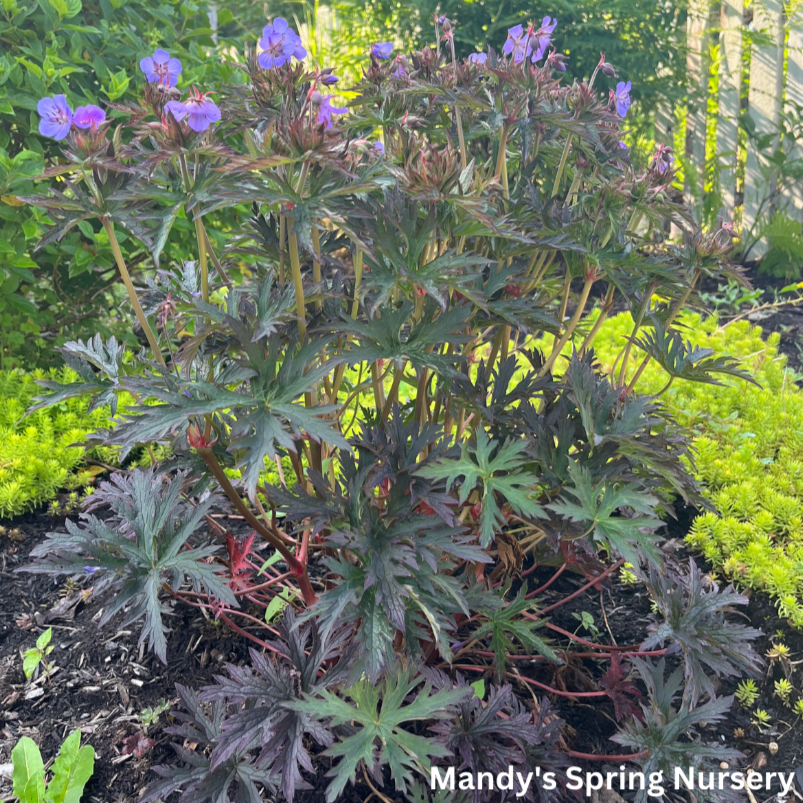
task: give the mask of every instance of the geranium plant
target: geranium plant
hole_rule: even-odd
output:
[[[64,162],[47,170],[61,179],[50,195],[26,199],[49,210],[52,242],[83,219],[101,219],[145,347],[129,358],[114,340],[69,343],[63,353],[81,379],[69,385],[50,384],[40,406],[84,394],[105,405],[125,390],[133,400],[95,440],[128,452],[143,444],[169,447],[170,459],[103,485],[91,502],[111,509],[103,521],[90,512],[37,549],[31,572],[93,574],[95,590],[120,589],[107,616],[123,610],[163,661],[170,647],[162,611],[167,602],[201,606],[253,644],[253,668],[234,666],[200,694],[183,688],[180,736],[205,748],[203,754],[176,746],[185,767],[166,768],[145,801],[182,789],[185,800],[258,800],[260,788],[292,799],[330,756],[328,800],[338,800],[351,782],[423,798],[428,767],[451,760],[471,775],[498,766],[506,753],[521,767],[563,768],[572,754],[543,693],[611,701],[626,724],[619,742],[648,748],[613,759],[659,764],[682,736],[646,714],[629,667],[635,658],[648,695],[664,685],[650,659],[682,652],[683,699],[684,723],[714,690],[705,673],[755,672],[759,662],[747,643],[754,631],[722,621],[739,596],[710,587],[663,556],[658,529],[674,494],[697,500],[697,490],[682,460],[688,449],[656,398],[638,398],[623,378],[638,351],[700,382],[742,372],[732,362],[693,351],[671,328],[702,275],[727,274],[728,231],[702,234],[671,192],[672,154],[662,147],[647,170],[634,171],[623,143],[630,90],[603,57],[587,82],[564,84],[565,59],[552,43],[557,22],[548,18],[514,28],[500,50],[457,61],[450,20],[436,19],[437,46],[399,57],[388,42],[374,44],[348,102],[333,97],[334,70],[308,68],[301,39],[283,18],[274,19],[246,53],[243,84],[211,91],[181,85],[181,69],[167,53],[143,54],[140,98],[78,115],[56,97],[42,103],[43,128],[65,138]],[[643,648],[591,643],[554,626],[530,579],[541,564],[586,573],[590,588],[626,562],[663,596],[667,572],[678,586],[657,610],[668,619]],[[616,302],[634,310],[636,325],[609,377],[594,362],[593,337]],[[608,667],[596,690],[557,689],[550,681],[575,656],[554,639],[567,636]],[[115,238],[120,227],[147,245],[157,269],[145,290],[134,286]],[[250,204],[253,217],[222,252],[212,247],[204,221],[234,204]],[[181,213],[194,221],[198,248],[179,265],[158,264],[173,223]],[[209,509],[224,502],[252,531],[239,540]],[[682,247],[661,246],[662,223],[672,221],[688,233]],[[482,676],[495,684],[487,701],[472,701]],[[246,282],[231,282],[231,265],[248,265]],[[581,344],[567,361],[561,351],[578,335]],[[277,625],[275,598],[288,608]],[[595,298],[603,313],[588,323]]]

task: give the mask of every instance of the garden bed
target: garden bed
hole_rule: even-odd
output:
[[[174,704],[176,682],[199,688],[213,682],[225,662],[246,663],[248,641],[224,626],[216,626],[187,605],[175,607],[169,620],[172,630],[166,667],[153,654],[138,650],[136,628],[97,627],[103,601],[77,602],[55,618],[52,609],[80,596],[79,587],[66,587],[46,577],[15,572],[47,532],[59,526],[47,514],[30,514],[13,522],[25,540],[0,543],[0,764],[8,762],[11,749],[21,736],[30,735],[40,746],[45,759],[55,754],[64,737],[78,727],[97,751],[95,771],[83,799],[87,803],[134,803],[153,776],[150,766],[172,760],[171,737],[162,732],[170,717],[166,712],[150,728],[143,725],[139,713],[166,701]],[[788,772],[803,764],[803,733],[772,693],[772,680],[782,676],[777,672],[759,685],[762,693],[758,704],[772,715],[772,728],[760,734],[750,723],[750,715],[735,704],[726,721],[700,730],[704,740],[739,749],[746,754],[741,766]],[[656,620],[647,591],[642,586],[623,584],[615,573],[612,582],[603,581],[553,611],[550,623],[594,642],[595,636],[579,625],[582,613],[591,614],[600,640],[617,644],[637,644],[645,638],[647,625]],[[593,704],[551,695],[557,713],[567,721],[569,747],[577,752],[601,755],[622,752],[608,739],[616,730],[613,704],[605,698],[593,699]],[[20,651],[30,647],[43,628],[53,627],[53,674],[50,681],[25,682]],[[605,661],[571,660],[550,681],[574,689],[596,689]],[[764,634],[755,647],[762,655],[771,647],[771,635],[783,625],[766,595],[755,594],[745,614]],[[582,575],[565,570],[540,596],[545,606],[565,598],[588,583]],[[678,553],[683,553],[682,537],[689,526],[690,512],[682,508],[666,534]],[[317,788],[298,795],[302,803],[323,803],[327,766],[320,766]],[[142,757],[126,754],[126,740],[140,733],[155,742]],[[524,578],[530,590],[540,588],[555,575],[555,567],[541,567]],[[803,635],[785,628],[784,639],[794,659],[803,654]],[[362,803],[372,791],[359,783],[346,789],[347,803]],[[542,669],[531,662],[520,662],[518,668],[523,676],[547,680]],[[612,769],[605,761],[575,763],[596,770]],[[721,694],[731,694],[736,687],[736,679],[722,683]],[[0,779],[0,800],[10,795],[10,782]],[[569,641],[553,631],[556,645],[568,646]],[[484,674],[486,683],[492,682],[492,669]],[[390,794],[390,781],[383,793]]]

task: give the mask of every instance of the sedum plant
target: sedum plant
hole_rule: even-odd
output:
[[[634,346],[645,350],[638,372],[653,359],[696,382],[743,374],[732,362],[693,350],[671,327],[703,276],[729,275],[727,230],[703,235],[666,188],[673,176],[670,153],[662,148],[646,169],[635,170],[622,143],[630,87],[603,58],[586,82],[563,83],[564,58],[552,44],[555,20],[512,28],[501,49],[456,60],[451,21],[437,20],[437,47],[395,56],[390,43],[375,43],[346,107],[331,94],[335,71],[307,68],[304,45],[286,21],[276,17],[238,65],[243,80],[214,96],[186,83],[167,52],[144,60],[137,96],[111,104],[117,126],[94,104],[74,109],[57,96],[41,102],[42,129],[64,143],[64,161],[46,172],[61,179],[50,194],[26,198],[49,212],[52,242],[83,220],[101,221],[145,347],[129,361],[115,339],[70,342],[63,353],[80,378],[41,397],[38,407],[86,396],[105,405],[125,391],[132,398],[91,441],[129,452],[154,442],[167,458],[104,486],[91,500],[112,510],[105,522],[89,511],[65,533],[52,533],[29,570],[57,574],[93,573],[94,590],[120,589],[113,608],[142,623],[142,637],[164,661],[170,649],[161,615],[167,604],[200,606],[255,646],[251,669],[231,666],[209,690],[180,690],[184,709],[175,733],[201,750],[177,746],[181,767],[164,767],[147,800],[180,790],[183,800],[257,801],[260,789],[292,799],[313,773],[330,766],[327,800],[339,800],[356,783],[425,798],[427,768],[457,756],[470,773],[484,771],[512,741],[521,767],[563,767],[572,755],[558,717],[534,691],[562,693],[550,683],[566,660],[536,589],[511,581],[555,563],[591,578],[584,591],[625,564],[662,566],[660,516],[675,493],[693,501],[700,495],[683,459],[688,449],[657,398],[637,397],[626,377]],[[707,674],[757,666],[743,631],[720,623],[737,599],[729,592],[697,593],[694,573],[676,573],[686,592],[658,612],[668,620],[655,650],[579,642],[609,668],[587,697],[614,704],[619,719],[644,723],[628,658],[685,651],[683,716],[713,688]],[[593,339],[615,302],[633,308],[638,322],[611,379],[597,370]],[[135,286],[116,238],[119,230],[141,240],[156,268],[145,288]],[[210,241],[206,225],[233,204],[250,204],[253,216],[223,247]],[[193,221],[196,246],[173,265],[161,258],[180,212]],[[673,717],[666,713],[644,725],[668,756],[688,752],[681,727],[656,735]],[[688,230],[684,246],[663,249],[644,236],[669,219]],[[457,672],[496,680],[484,713]],[[206,515],[221,498],[250,531],[238,538],[226,520]],[[246,254],[255,268],[243,282],[232,282],[232,267]],[[716,623],[715,636],[694,633],[697,620]],[[561,353],[574,336],[582,341],[567,360]],[[724,710],[728,701],[708,701],[703,712]]]
[[[796,629],[803,627],[803,602],[800,598],[803,521],[801,466],[803,462],[803,443],[797,423],[803,413],[803,399],[794,374],[778,349],[780,336],[774,332],[764,339],[761,329],[742,319],[724,323],[715,316],[704,318],[687,312],[678,318],[696,349],[731,354],[749,367],[759,386],[737,379],[723,386],[677,379],[662,397],[668,411],[686,429],[693,432],[694,472],[712,509],[703,510],[694,520],[686,542],[720,573],[740,586],[766,592],[774,599],[780,615]],[[610,372],[634,324],[631,314],[623,313],[606,320],[599,329],[595,342],[600,363]],[[655,394],[672,379],[658,362],[651,362],[635,385],[646,394]]]
[[[90,485],[95,473],[93,467],[82,465],[85,450],[79,445],[95,428],[108,426],[108,410],[98,409],[90,410],[87,398],[71,398],[25,417],[25,413],[40,389],[36,382],[70,383],[79,378],[68,367],[60,370],[25,372],[18,370],[0,372],[0,519],[9,519],[31,510],[51,500],[63,489],[73,490]],[[115,461],[113,449],[91,451],[89,456],[105,461]]]

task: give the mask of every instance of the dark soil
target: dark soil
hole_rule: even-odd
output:
[[[175,683],[195,688],[208,685],[226,662],[241,663],[248,659],[248,640],[224,627],[209,623],[195,608],[176,606],[171,615],[167,666],[138,646],[138,625],[122,629],[112,624],[102,629],[97,626],[105,600],[76,601],[62,616],[52,617],[54,606],[80,596],[80,588],[66,585],[45,576],[14,571],[26,563],[29,552],[50,531],[62,526],[42,512],[4,523],[7,529],[18,528],[24,540],[16,541],[0,537],[0,765],[10,762],[10,752],[21,736],[30,736],[39,746],[46,763],[56,755],[63,739],[78,727],[82,732],[82,742],[91,744],[96,751],[95,770],[81,803],[135,803],[148,782],[155,778],[149,767],[174,761],[174,754],[162,729],[168,722],[165,712],[150,728],[141,723],[139,713],[164,701],[176,703]],[[53,629],[50,679],[44,675],[30,683],[22,673],[22,654],[48,626]],[[138,733],[149,736],[156,744],[142,758],[123,754],[124,739]],[[328,766],[320,768],[318,789],[297,794],[299,803],[323,803]],[[358,785],[344,803],[361,803],[370,795],[370,789]],[[11,800],[11,782],[0,774],[0,801]]]
[[[169,717],[165,713],[149,728],[140,723],[139,712],[163,701],[174,702],[176,681],[197,688],[211,682],[223,663],[247,660],[247,640],[223,627],[214,626],[187,606],[174,608],[167,666],[137,647],[137,625],[122,630],[111,625],[102,631],[97,626],[104,600],[80,601],[60,617],[51,619],[53,607],[79,591],[42,576],[16,572],[32,549],[54,525],[44,514],[27,516],[15,523],[26,538],[20,542],[0,540],[0,764],[10,761],[10,751],[21,735],[29,735],[39,744],[46,761],[55,755],[63,738],[78,726],[97,752],[95,770],[84,797],[85,803],[134,803],[152,776],[151,765],[171,761],[170,737],[161,732]],[[643,642],[649,624],[656,620],[643,587],[623,585],[614,574],[612,583],[603,582],[556,609],[550,616],[552,624],[592,642],[628,645]],[[771,728],[763,733],[749,723],[749,715],[736,704],[726,722],[704,729],[704,740],[737,747],[747,755],[740,766],[788,772],[803,764],[803,733],[788,711],[772,695],[772,681],[782,676],[783,668],[777,665],[770,668],[768,681],[760,683],[762,695],[759,705],[771,714]],[[616,729],[614,706],[607,698],[587,702],[563,697],[555,700],[555,710],[568,722],[568,746],[579,752],[598,755],[626,752],[608,740]],[[521,663],[521,673],[562,689],[595,689],[608,661],[571,658],[556,673],[542,664]],[[803,637],[779,622],[770,602],[760,595],[751,601],[746,615],[767,634],[756,647],[765,654],[775,630],[781,628],[794,660],[803,654]],[[52,677],[25,682],[20,655],[48,625],[53,628]],[[584,575],[566,571],[542,594],[543,606],[558,601],[587,583]],[[141,758],[123,754],[125,738],[141,732],[153,739],[156,745]],[[328,766],[321,766],[316,789],[298,795],[300,803],[322,803]],[[542,566],[526,579],[533,591],[551,579],[556,569]],[[345,803],[362,803],[372,791],[360,785],[348,788]],[[668,535],[685,533],[691,514],[683,509]],[[0,779],[0,801],[10,794],[10,782]],[[593,625],[583,626],[580,617],[584,612],[593,616]],[[552,632],[555,643],[567,648],[570,641]],[[603,760],[588,765],[590,769],[605,771],[607,766]],[[736,683],[725,682],[720,693],[732,693]],[[682,551],[681,541],[673,540],[669,544]],[[389,784],[383,792],[396,801]],[[577,643],[569,648],[584,651]],[[772,741],[779,747],[773,756]]]

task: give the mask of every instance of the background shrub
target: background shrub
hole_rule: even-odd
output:
[[[120,102],[137,70],[140,57],[160,46],[180,57],[184,66],[182,86],[200,82],[212,89],[223,79],[234,82],[237,68],[222,61],[221,54],[232,43],[210,29],[206,3],[182,0],[85,0],[3,0],[0,16],[0,37],[3,43],[0,58],[0,368],[58,365],[55,347],[72,338],[86,338],[89,333],[126,335],[118,310],[125,294],[117,284],[113,257],[100,225],[83,221],[60,241],[33,253],[34,246],[45,231],[46,216],[16,199],[34,190],[32,179],[61,156],[57,143],[39,136],[36,104],[40,97],[62,93],[74,107],[91,101]],[[121,231],[122,248],[134,272],[150,265],[150,256]],[[187,251],[186,238],[194,229],[181,215],[174,230],[174,240],[164,258],[172,259]],[[218,23],[233,24],[234,15],[230,9],[220,9]],[[128,119],[120,112],[111,112],[115,118]]]

